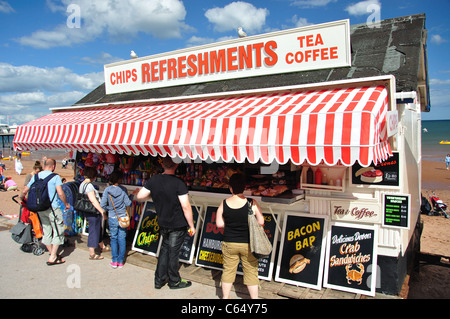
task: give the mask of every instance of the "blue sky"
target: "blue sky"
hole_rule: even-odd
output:
[[[384,19],[422,13],[426,14],[426,27],[428,31],[428,57],[431,92],[431,112],[423,114],[423,120],[450,119],[450,28],[449,24],[450,0],[398,0],[394,1],[374,0],[284,0],[260,1],[140,0],[0,0],[0,121],[20,124],[50,113],[49,108],[71,105],[103,82],[103,65],[130,58],[130,50],[134,50],[140,57],[238,37],[235,29],[241,25],[247,33],[251,35],[350,18],[350,25],[365,23],[373,12],[367,12],[368,5],[373,4],[378,5],[380,18]]]

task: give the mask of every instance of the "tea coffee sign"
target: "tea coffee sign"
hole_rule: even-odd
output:
[[[338,223],[332,223],[328,236],[327,254],[325,262],[325,274],[324,287],[373,296],[375,295],[377,270],[377,230],[376,226],[367,226]]]
[[[365,203],[361,201],[354,202],[346,201],[331,201],[331,207],[332,219],[338,221],[364,222],[371,223],[381,223],[381,216],[380,207],[378,204],[370,203]]]
[[[342,20],[327,23],[280,31],[231,40],[144,57],[104,65],[105,85],[106,94],[111,94],[206,82],[257,76],[295,72],[351,66],[350,32],[349,20]]]

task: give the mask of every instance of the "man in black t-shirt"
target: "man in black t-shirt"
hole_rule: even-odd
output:
[[[187,230],[190,236],[195,236],[195,231],[192,210],[188,195],[188,190],[186,184],[174,174],[177,166],[168,155],[162,161],[162,165],[165,173],[157,175],[151,177],[137,195],[137,200],[145,200],[150,198],[153,200],[158,218],[158,224],[160,228],[160,233],[163,237],[156,271],[155,272],[155,288],[159,289],[168,282],[170,289],[185,288],[191,286],[192,282],[181,279],[178,271],[179,265],[179,255]]]

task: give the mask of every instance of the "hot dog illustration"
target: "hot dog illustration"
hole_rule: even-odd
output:
[[[290,258],[290,267],[289,272],[292,273],[299,273],[305,269],[306,265],[310,263],[310,260],[306,258],[303,255],[297,254]]]

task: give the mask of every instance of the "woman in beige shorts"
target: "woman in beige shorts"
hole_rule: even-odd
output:
[[[220,228],[224,228],[224,235],[222,247],[223,259],[222,290],[224,299],[228,299],[230,294],[231,288],[234,282],[239,261],[240,259],[243,267],[244,279],[244,283],[248,288],[251,299],[258,299],[258,287],[259,283],[258,274],[258,259],[254,257],[250,250],[249,241],[248,212],[248,202],[243,193],[245,186],[245,177],[241,174],[237,174],[232,175],[229,181],[229,185],[232,196],[224,200],[220,205],[217,211],[216,218],[216,225]],[[264,219],[257,201],[252,201],[252,208],[260,225],[264,225]]]

